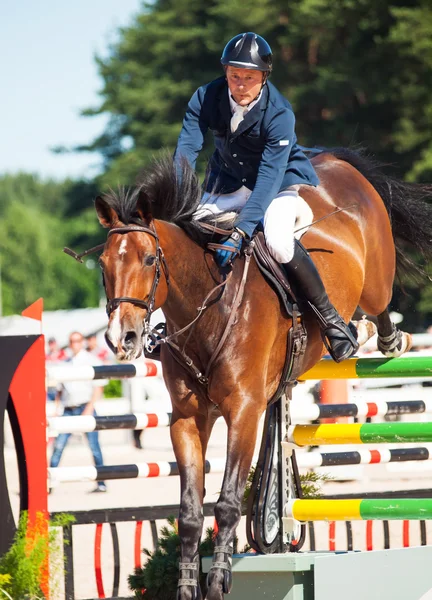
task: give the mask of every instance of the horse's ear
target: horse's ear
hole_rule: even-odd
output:
[[[118,216],[116,212],[106,201],[102,196],[98,196],[95,201],[95,207],[98,217],[100,223],[103,227],[108,228],[113,227],[114,223],[118,221]]]
[[[137,212],[142,220],[148,223],[149,225],[153,218],[153,217],[150,211],[150,202],[146,193],[142,190],[140,190],[137,200]]]

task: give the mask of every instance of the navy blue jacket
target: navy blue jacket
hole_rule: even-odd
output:
[[[237,190],[243,185],[252,190],[252,194],[238,216],[235,224],[250,237],[263,216],[270,203],[279,192],[295,184],[307,184],[315,186],[319,184],[319,180],[311,163],[299,147],[295,133],[295,118],[291,105],[270,82],[266,83],[259,101],[247,114],[233,134],[230,129],[230,121],[232,116],[225,77],[221,77],[198,89],[189,102],[175,153],[175,160],[184,155],[194,168],[199,153],[202,149],[206,132],[211,129],[214,135],[215,151],[210,160],[210,173],[205,190],[217,193],[229,193]]]

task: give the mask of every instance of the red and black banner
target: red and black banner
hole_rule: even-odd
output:
[[[8,413],[14,438],[19,473],[20,491],[20,511],[27,510],[30,523],[34,521],[38,513],[47,514],[47,471],[46,448],[46,425],[45,358],[44,339],[42,335],[30,336],[0,336],[0,363],[1,367],[0,386],[0,513],[1,517],[0,538],[0,556],[7,551],[13,539],[16,527],[12,510],[10,496],[7,484],[4,450],[4,422],[6,410]]]

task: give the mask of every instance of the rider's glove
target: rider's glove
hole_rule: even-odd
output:
[[[219,267],[226,267],[230,263],[232,263],[236,256],[240,254],[241,247],[243,242],[244,234],[239,230],[235,230],[230,236],[222,245],[224,249],[217,249],[215,253],[215,260]]]

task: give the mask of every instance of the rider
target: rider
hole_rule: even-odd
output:
[[[290,280],[299,288],[318,316],[319,325],[327,339],[332,357],[338,362],[351,356],[358,348],[358,344],[348,327],[330,302],[317,269],[307,253],[295,240],[294,231],[299,185],[318,186],[319,180],[311,163],[296,143],[295,118],[291,105],[268,80],[272,67],[272,52],[268,43],[259,35],[249,32],[234,36],[223,49],[221,60],[225,75],[198,89],[189,102],[175,153],[175,160],[185,157],[193,167],[202,148],[206,131],[211,128],[214,136],[215,150],[210,161],[207,183],[197,217],[234,210],[238,211],[234,232],[223,243],[223,249],[216,250],[215,259],[220,267],[228,265],[240,252],[244,239],[250,239],[259,223],[263,222],[265,239],[271,255],[284,267]]]

